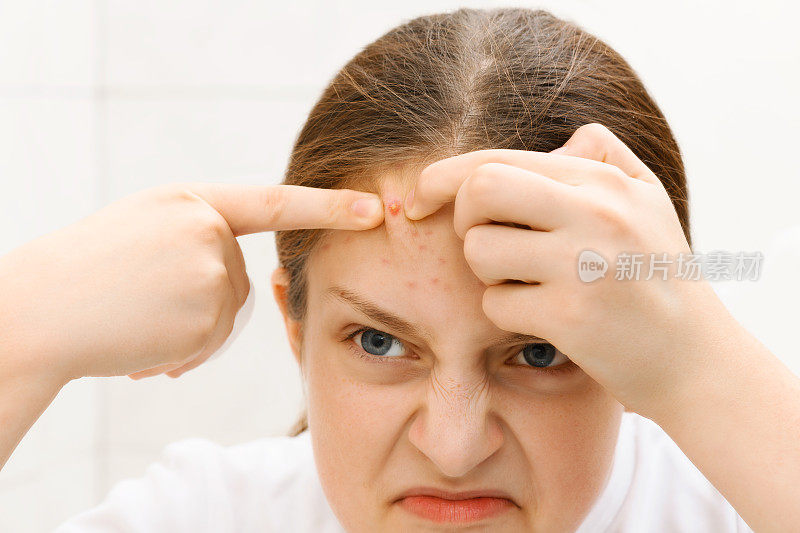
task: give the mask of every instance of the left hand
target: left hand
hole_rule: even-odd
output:
[[[684,280],[674,277],[677,253],[692,253],[671,200],[660,180],[622,141],[601,124],[588,124],[578,129],[563,147],[551,153],[516,150],[480,150],[438,161],[425,168],[417,180],[411,209],[406,201],[406,215],[416,221],[454,200],[455,233],[464,240],[464,255],[471,269],[488,286],[483,296],[483,311],[498,328],[545,338],[615,396],[627,408],[645,415],[668,407],[670,397],[690,375],[703,377],[702,341],[709,324],[729,314],[706,280]],[[578,257],[585,248],[598,252],[609,265],[604,278],[583,283],[578,275]],[[615,258],[620,252],[643,253],[640,279],[615,280]],[[666,280],[658,270],[647,281],[650,253],[669,259]]]

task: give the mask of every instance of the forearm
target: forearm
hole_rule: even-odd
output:
[[[30,326],[36,322],[22,309],[19,284],[15,282],[17,275],[10,267],[10,256],[0,257],[0,355],[0,470],[4,466],[18,444],[33,424],[69,380],[67,373],[55,368],[48,357],[49,350],[46,345],[46,327]]]
[[[684,389],[650,417],[663,428],[704,475],[722,494],[755,532],[792,531],[800,528],[800,401],[800,380],[759,341],[732,319],[708,332],[707,342],[702,343],[700,371],[693,375]]]
[[[52,376],[37,376],[32,374],[18,365],[8,360],[7,354],[2,354],[0,362],[0,470],[5,465],[8,459],[21,440],[33,424],[51,403],[65,383]]]

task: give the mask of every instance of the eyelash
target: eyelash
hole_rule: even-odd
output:
[[[555,367],[537,367],[522,365],[514,365],[517,366],[522,366],[535,372],[540,374],[555,375],[572,372],[578,369],[578,366],[570,360]],[[347,342],[348,348],[356,355],[361,358],[381,364],[395,364],[390,361],[391,358],[375,356],[359,348],[352,342]],[[379,331],[374,328],[364,326],[347,335],[344,340],[350,340],[360,333],[370,330]]]

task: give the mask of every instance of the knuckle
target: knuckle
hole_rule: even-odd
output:
[[[199,353],[207,345],[215,330],[219,318],[210,312],[205,312],[195,318],[192,324],[191,333],[185,340],[184,349],[179,360],[174,361],[175,364],[181,364],[186,363],[189,358]]]
[[[440,167],[435,163],[423,169],[414,184],[415,196],[416,199],[423,198],[435,197],[447,192],[448,185],[444,183],[437,174]]]
[[[618,235],[626,233],[627,227],[627,221],[623,212],[619,209],[611,205],[605,204],[599,204],[595,209],[593,213],[595,219],[599,221],[605,229],[614,235]]]
[[[265,221],[266,227],[275,227],[277,221],[283,217],[287,207],[289,199],[289,195],[285,185],[270,187],[265,188],[260,194],[261,195],[260,202]]]
[[[189,346],[188,349],[189,354],[195,355],[202,350],[207,345],[215,330],[219,318],[210,313],[206,313],[196,322],[195,333]],[[181,363],[186,362],[183,359]]]
[[[205,267],[202,275],[203,283],[202,289],[215,297],[215,302],[221,302],[231,287],[230,280],[226,266],[220,262],[215,261],[210,265]]]
[[[502,307],[498,301],[497,288],[494,286],[489,286],[484,291],[482,297],[481,306],[484,313],[491,320],[496,323],[501,315],[500,308]]]
[[[487,197],[493,190],[496,187],[498,171],[504,166],[498,163],[485,163],[475,168],[467,181],[467,190],[470,195],[477,199],[482,199]]]
[[[603,175],[605,178],[605,182],[616,190],[622,192],[629,191],[632,186],[633,179],[629,176],[620,168],[614,165],[606,163],[600,163],[604,169]]]
[[[428,182],[433,178],[438,171],[439,166],[439,162],[434,162],[422,169],[420,172],[415,186],[418,188],[422,188],[426,187]]]
[[[195,353],[206,344],[217,328],[224,309],[224,305],[229,291],[230,285],[225,275],[225,281],[217,281],[208,294],[209,298],[208,304],[204,306],[204,311],[196,322],[196,334],[192,348]]]
[[[587,136],[600,138],[604,137],[610,133],[610,130],[604,125],[600,123],[596,122],[592,122],[583,125],[576,130]]]
[[[195,202],[200,199],[191,190],[191,182],[175,182],[157,186],[152,189],[157,195],[165,199],[175,201],[188,201]]]
[[[599,123],[595,122],[583,125],[576,130],[575,136],[582,146],[584,150],[593,153],[601,149],[606,140],[611,133],[607,127]]]
[[[204,321],[204,331],[209,338],[214,332],[220,320],[222,313],[223,306],[222,304],[223,300],[220,299],[215,300],[215,305],[209,306],[209,310]]]
[[[222,242],[230,234],[230,229],[222,216],[210,209],[206,209],[195,223],[195,229],[201,242],[211,245]]]
[[[464,256],[468,263],[475,264],[479,257],[481,249],[483,248],[481,236],[477,226],[474,226],[467,231],[464,238],[463,249]]]
[[[347,211],[349,208],[348,202],[352,201],[351,197],[344,191],[329,196],[329,200],[325,204],[324,218],[328,223],[332,224],[340,218],[340,214]]]

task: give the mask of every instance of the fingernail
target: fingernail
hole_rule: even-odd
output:
[[[414,186],[408,195],[407,195],[405,203],[405,211],[407,215],[410,212],[413,207],[415,188]]]
[[[357,200],[351,205],[351,209],[357,216],[365,218],[370,218],[377,214],[380,209],[382,209],[382,204],[380,200],[376,198],[362,198]]]

